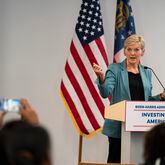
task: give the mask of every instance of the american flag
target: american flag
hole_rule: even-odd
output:
[[[103,27],[102,16],[100,10],[100,4],[99,0],[83,0],[82,3],[74,33],[71,43],[70,48],[70,54],[66,62],[65,68],[64,75],[61,82],[61,95],[68,110],[80,134],[88,135],[92,135],[96,132],[100,130],[104,122],[104,108],[109,105],[108,99],[102,99],[99,93],[97,86],[95,85],[96,75],[93,70],[92,66],[94,62],[98,64],[102,67],[104,71],[106,70],[108,65],[108,61],[106,53],[106,48],[104,38],[104,32]]]
[[[114,62],[120,62],[125,58],[124,55],[123,50],[124,44],[124,40],[129,36],[132,34],[135,34],[135,25],[133,15],[132,9],[129,0],[117,0],[116,17],[115,30],[115,34],[114,57]]]

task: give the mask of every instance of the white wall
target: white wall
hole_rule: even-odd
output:
[[[28,98],[31,103],[39,115],[41,122],[47,127],[50,132],[52,140],[53,160],[54,164],[59,165],[77,165],[79,136],[65,108],[59,95],[59,87],[61,78],[63,74],[65,62],[69,54],[69,47],[81,3],[81,0],[0,0],[0,86],[0,97],[5,97],[18,98],[23,97]],[[165,12],[164,8],[165,4],[165,0],[132,0],[132,6],[135,17],[135,21],[137,33],[143,35],[146,41],[146,52],[143,58],[144,64],[152,67],[155,71],[163,83],[165,83],[164,68],[164,43],[165,33],[164,29],[165,21]],[[100,133],[91,139],[84,139],[84,143],[83,160],[101,162],[106,162],[108,143],[107,138]],[[116,0],[101,0],[101,4],[103,17],[105,34],[109,55],[109,59],[112,59],[114,32],[115,13],[116,5]],[[161,92],[161,88],[155,79],[154,82],[154,93]]]

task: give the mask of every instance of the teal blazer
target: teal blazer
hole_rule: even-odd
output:
[[[103,84],[101,84],[99,83],[99,79],[96,80],[100,93],[103,98],[108,98],[106,97],[112,96],[111,103],[110,102],[111,105],[124,100],[131,100],[130,90],[129,87],[129,83],[128,74],[126,66],[126,60],[123,61],[123,62],[115,64],[111,64],[108,68],[105,75],[105,80]],[[151,74],[151,70],[149,69],[144,69],[144,66],[140,64],[139,65],[139,70],[141,77],[144,89],[144,96],[146,101],[149,100],[160,100],[160,96],[159,95],[155,96],[152,96],[151,91],[152,91]],[[105,120],[103,128],[102,133],[110,137],[119,138],[121,137],[121,122],[108,119],[105,119]]]

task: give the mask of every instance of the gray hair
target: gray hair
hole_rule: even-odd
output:
[[[124,49],[128,47],[128,46],[133,44],[138,43],[141,45],[141,49],[144,49],[145,47],[145,43],[143,37],[136,34],[134,34],[132,35],[127,38],[126,39],[124,42]]]

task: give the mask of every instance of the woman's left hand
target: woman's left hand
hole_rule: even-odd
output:
[[[165,91],[164,89],[163,93],[160,94],[160,97],[162,101],[165,101]]]

